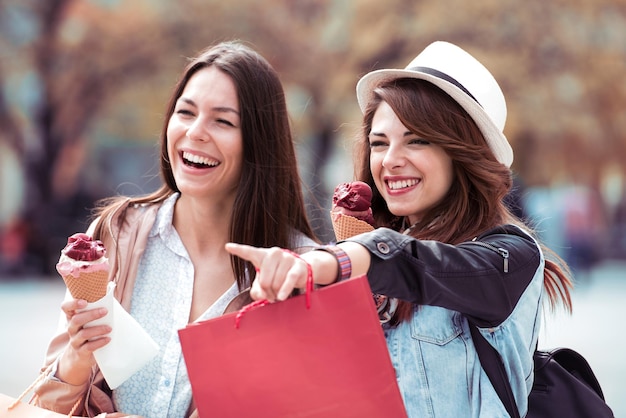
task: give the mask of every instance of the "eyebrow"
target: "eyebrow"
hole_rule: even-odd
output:
[[[212,108],[212,109],[219,112],[227,112],[237,114],[235,115],[240,116],[240,113],[236,110],[230,107],[224,106],[219,106]],[[196,103],[192,100],[188,98],[181,96],[178,100],[186,103],[192,106],[197,107],[198,107]]]
[[[384,137],[388,137],[387,136],[384,132],[378,132],[370,131],[370,132],[368,136]],[[418,136],[417,135],[409,131],[407,131],[402,135],[405,137],[414,135]]]

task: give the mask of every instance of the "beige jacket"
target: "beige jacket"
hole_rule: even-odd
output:
[[[125,309],[129,312],[138,265],[147,243],[148,236],[156,217],[160,204],[142,206],[133,206],[125,205],[108,220],[105,220],[108,232],[102,238],[109,257],[110,267],[109,280],[116,281],[115,297]],[[94,366],[90,380],[83,385],[79,386],[70,385],[52,377],[52,372],[35,389],[38,406],[61,413],[68,414],[76,403],[81,400],[74,415],[93,417],[103,412],[114,412],[113,403],[111,399],[110,392],[98,367]],[[60,356],[69,342],[69,337],[65,331],[52,338],[47,351],[45,362],[42,372]],[[124,209],[127,213],[124,225],[118,226],[119,215]],[[117,236],[117,240],[112,239]]]

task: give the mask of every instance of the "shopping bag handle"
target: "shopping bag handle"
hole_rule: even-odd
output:
[[[13,410],[15,408],[22,402],[26,395],[34,389],[36,385],[46,377],[51,371],[53,367],[54,363],[51,363],[45,370],[40,373],[33,383],[20,394],[14,401],[14,402],[7,407],[7,411]],[[73,418],[74,414],[82,400],[80,397],[75,403],[66,417]],[[31,404],[37,400],[38,396],[36,393],[27,403]]]
[[[253,302],[242,307],[238,312],[235,318],[235,328],[238,329],[242,318],[245,313],[254,308],[267,305],[271,303],[268,299],[262,299]],[[306,292],[305,294],[306,308],[310,310],[311,302],[311,293],[314,287],[313,280],[312,266],[307,262],[305,261],[307,268]],[[282,250],[298,258],[301,258],[300,255],[290,250],[284,249]]]

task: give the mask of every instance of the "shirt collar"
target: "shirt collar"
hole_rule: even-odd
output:
[[[177,200],[181,195],[178,193],[174,193],[165,200],[162,203],[157,213],[154,225],[150,233],[151,237],[159,235],[166,237],[174,232],[173,221],[174,207]]]

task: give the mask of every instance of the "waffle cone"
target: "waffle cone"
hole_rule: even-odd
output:
[[[88,273],[81,273],[77,278],[70,274],[63,277],[65,283],[73,298],[78,299],[83,299],[89,302],[94,302],[100,299],[106,295],[108,281],[108,271],[106,270],[97,271]]]
[[[368,223],[352,216],[341,214],[331,214],[332,223],[337,242],[359,234],[369,232],[374,230],[374,227]]]

